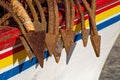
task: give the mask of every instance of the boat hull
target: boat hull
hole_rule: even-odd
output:
[[[1,48],[0,53],[0,80],[49,80],[81,80],[98,80],[103,66],[116,39],[120,32],[120,26],[119,28],[120,22],[120,5],[119,7],[120,2],[118,1],[114,1],[116,2],[112,3],[108,6],[109,5],[100,8],[96,13],[97,13],[96,17],[97,27],[101,36],[101,53],[99,58],[96,57],[92,46],[89,38],[87,47],[83,47],[83,44],[81,38],[81,34],[79,31],[76,35],[75,42],[75,47],[73,51],[71,56],[70,57],[70,61],[68,58],[66,61],[66,53],[64,48],[62,51],[62,53],[60,61],[58,64],[56,63],[54,57],[49,57],[48,53],[49,52],[45,51],[44,60],[44,68],[42,69],[37,62],[36,57],[35,57],[30,61],[25,51],[23,46],[19,40],[18,41],[19,36],[13,36],[15,37],[11,40],[15,39],[16,43],[15,45],[11,44],[11,46],[4,47],[4,49]],[[79,29],[79,24],[76,24],[74,27],[74,31],[75,30]],[[86,26],[90,26],[88,24],[87,14],[86,17]],[[78,19],[76,19],[75,22],[77,23]]]

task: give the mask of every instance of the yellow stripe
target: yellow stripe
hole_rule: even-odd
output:
[[[27,55],[28,54],[24,51],[26,50],[21,50],[21,51],[14,54],[1,60],[0,61],[0,69],[1,69],[8,66],[13,64],[13,65],[17,62],[21,62],[19,61],[26,59]]]
[[[17,52],[17,53],[10,56],[1,60],[0,61],[0,69],[4,68],[10,65],[14,65],[16,62],[20,62],[20,61],[25,59],[27,56],[27,52],[26,54],[25,50],[21,50],[23,51]],[[96,18],[96,22],[99,22],[111,16],[120,12],[120,6],[116,6],[116,7],[110,9],[97,15]],[[77,31],[81,30],[80,29],[80,25],[75,25],[73,29]],[[89,24],[89,21],[87,20],[86,19],[85,24],[88,28]],[[76,28],[75,29],[75,27],[76,27]]]
[[[113,15],[113,14],[120,13],[120,6],[117,6],[111,9],[109,9],[109,10],[99,14],[96,19],[97,22],[101,22],[100,21],[105,19]],[[102,16],[103,16],[103,17],[102,18]]]
[[[117,7],[114,7],[108,10],[101,13],[97,15],[96,16],[96,21],[97,23],[115,14],[120,13],[120,6],[115,6]],[[77,32],[81,31],[80,30],[80,24],[78,25],[73,26],[73,30]],[[88,28],[89,27],[89,23],[88,18],[85,22],[85,26]]]

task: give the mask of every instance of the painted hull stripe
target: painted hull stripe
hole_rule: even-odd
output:
[[[120,5],[120,1],[115,1],[117,2],[114,2],[109,5],[108,5],[96,10],[96,14],[98,14],[103,11],[107,10],[114,7],[118,5]]]
[[[17,44],[17,45],[13,47],[13,46],[10,47],[6,49],[4,49],[0,51],[0,55],[5,54],[3,53],[7,53],[6,52],[18,47],[22,46],[22,44]]]
[[[21,46],[10,50],[2,54],[0,54],[0,60],[1,60],[11,55],[13,55],[18,52],[24,49],[24,48],[21,44]]]

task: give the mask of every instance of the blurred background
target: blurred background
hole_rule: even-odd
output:
[[[120,80],[120,33],[112,49],[111,50],[109,55],[104,66],[99,80]]]

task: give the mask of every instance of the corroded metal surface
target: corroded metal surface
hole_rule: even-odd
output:
[[[72,26],[70,26],[74,24],[72,23],[71,25],[70,22],[75,20],[72,19],[74,18],[74,14],[75,14],[73,10],[71,12],[70,9],[71,9],[70,6],[70,2],[68,0],[64,0],[65,12],[65,23],[66,29],[64,30],[61,29],[60,31],[64,45],[66,52],[67,55],[69,55],[71,47],[73,46],[74,42],[75,33],[72,29]],[[71,0],[71,2],[72,2],[72,1]],[[72,16],[71,17],[71,15],[72,15]]]
[[[60,59],[62,50],[63,48],[63,42],[60,36],[58,36],[59,38],[57,40],[55,48],[53,53],[55,58],[56,63],[58,63]],[[57,0],[53,0],[54,7],[55,21],[55,34],[60,35],[59,30],[59,12],[57,4]]]
[[[44,54],[45,44],[44,46],[45,40],[45,31],[39,31],[37,32],[31,32],[24,35],[28,37],[27,38],[29,41],[30,46],[32,49],[32,50],[37,58],[38,62],[43,69]]]
[[[66,50],[67,55],[69,55],[72,45],[73,47],[74,42],[75,32],[74,32],[71,30],[66,31],[68,30],[61,30],[61,33],[63,41],[64,46]]]
[[[81,23],[81,31],[83,43],[84,47],[88,46],[87,45],[89,33],[89,29],[87,29],[85,28],[85,24],[84,13],[82,9],[82,5],[80,4],[78,0],[75,0],[77,7],[78,5],[78,10],[80,15]]]
[[[90,35],[91,39],[90,37],[92,44],[93,48],[97,57],[101,56],[100,55],[100,47],[101,39],[100,35],[99,35],[97,30],[95,18],[96,6],[96,0],[92,0],[90,4],[91,4],[90,7],[87,1],[86,0],[82,0],[83,3],[86,9],[89,16],[90,27],[91,33]]]
[[[51,57],[55,49],[57,41],[59,37],[59,32],[58,25],[59,27],[58,23],[58,18],[55,12],[56,12],[56,9],[53,9],[57,7],[54,7],[55,2],[52,0],[47,0],[48,6],[48,17],[49,15],[48,24],[48,32],[46,34],[46,40],[45,38],[46,42],[45,40],[46,44],[46,45],[48,49],[50,55]],[[56,22],[57,20],[57,23],[54,22]],[[52,46],[52,47],[51,48],[51,46]]]

